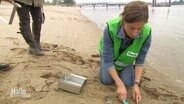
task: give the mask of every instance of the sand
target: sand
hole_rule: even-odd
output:
[[[45,55],[40,57],[28,54],[27,50],[28,46],[25,42],[22,37],[19,33],[18,18],[16,14],[12,25],[9,25],[0,19],[0,62],[9,63],[11,66],[11,70],[6,72],[0,72],[0,104],[68,104],[72,103],[79,104],[122,104],[117,98],[115,85],[106,86],[101,84],[99,80],[99,65],[98,48],[98,44],[102,31],[92,22],[85,17],[80,13],[80,8],[74,7],[45,6],[45,12],[46,20],[43,26],[42,31],[42,35],[41,40]],[[143,99],[141,104],[184,104],[184,86],[179,83],[174,81],[170,77],[163,74],[158,71],[148,63],[146,63],[144,73],[142,79],[141,88]],[[58,80],[60,76],[67,73],[72,73],[86,77],[87,79],[79,95],[75,94],[59,89],[58,88]],[[2,17],[8,21],[11,13],[12,5],[2,4],[0,6],[0,17]],[[11,92],[14,88],[19,89],[26,91],[26,95],[12,95],[11,97]],[[127,88],[128,90],[128,100],[129,104],[133,104],[131,92],[131,88]]]

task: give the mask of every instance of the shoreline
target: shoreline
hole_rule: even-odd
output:
[[[82,15],[79,8],[72,7],[45,6],[46,20],[45,24],[43,25],[42,34],[43,34],[41,39],[43,47],[48,50],[44,52],[47,54],[42,57],[36,57],[27,54],[27,45],[20,34],[15,34],[18,29],[18,20],[15,16],[13,24],[14,25],[0,24],[1,28],[0,39],[0,51],[4,53],[0,55],[2,57],[1,61],[3,62],[10,63],[12,67],[12,70],[8,72],[4,72],[0,73],[0,99],[3,104],[9,103],[14,104],[31,104],[35,103],[44,104],[48,104],[53,103],[58,104],[62,102],[62,104],[68,104],[72,102],[76,102],[78,104],[88,104],[95,101],[98,104],[104,104],[106,100],[110,97],[111,102],[116,104],[120,103],[117,98],[114,97],[116,93],[114,85],[110,86],[106,86],[101,84],[98,77],[99,63],[99,59],[91,56],[98,54],[98,41],[102,32],[95,23],[91,22],[88,18]],[[179,84],[172,81],[172,79],[158,72],[147,63],[146,62],[145,69],[142,81],[142,90],[143,100],[141,104],[168,104],[172,103],[177,104],[182,104],[184,101],[184,91],[183,87],[178,86]],[[57,82],[59,76],[65,73],[72,73],[80,75],[87,77],[87,80],[84,86],[80,95],[77,95],[58,89]],[[11,88],[16,88],[21,88],[26,89],[27,92],[31,94],[31,98],[11,97],[9,96]],[[11,12],[11,6],[4,11],[0,11],[0,14],[3,14],[3,17],[7,18]],[[132,104],[133,102],[131,99],[130,93],[128,99],[129,103]]]

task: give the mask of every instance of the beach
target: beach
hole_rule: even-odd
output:
[[[117,98],[116,89],[115,85],[106,86],[100,83],[99,76],[99,62],[98,44],[100,37],[103,32],[102,30],[98,28],[96,24],[90,21],[87,17],[83,16],[80,12],[80,8],[76,7],[47,6],[44,6],[44,10],[46,18],[45,22],[42,28],[42,35],[41,40],[45,55],[40,57],[31,55],[27,53],[28,46],[24,40],[19,32],[19,27],[18,25],[19,21],[16,14],[12,25],[8,25],[7,23],[10,17],[12,6],[7,4],[0,4],[0,17],[4,18],[7,21],[0,20],[0,62],[9,63],[11,67],[11,70],[6,72],[0,72],[0,104],[68,104],[72,103],[79,104],[122,104]],[[143,98],[141,104],[184,104],[184,86],[180,83],[154,69],[149,63],[146,63],[145,68],[142,79],[141,88]],[[83,76],[87,78],[87,79],[79,95],[75,94],[59,89],[58,88],[58,80],[62,74],[66,73],[71,73]],[[27,96],[20,96],[10,95],[13,88],[19,89],[20,88],[26,90]],[[130,104],[134,104],[131,93],[131,88],[127,88],[128,90],[128,94],[127,99]]]

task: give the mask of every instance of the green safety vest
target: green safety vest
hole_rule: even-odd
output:
[[[113,19],[108,22],[107,23],[109,31],[110,36],[113,44],[113,58],[115,59],[113,59],[115,63],[114,62],[116,70],[121,70],[127,66],[128,65],[133,64],[135,60],[138,55],[141,48],[146,39],[149,37],[151,29],[149,24],[147,23],[144,25],[142,30],[141,31],[141,36],[139,38],[135,38],[132,43],[133,44],[131,44],[121,53],[119,53],[119,50],[121,46],[122,39],[118,37],[117,36],[118,30],[121,26],[122,22],[122,19],[119,17],[117,17]],[[103,37],[102,35],[99,46],[100,54],[102,54],[103,50]]]

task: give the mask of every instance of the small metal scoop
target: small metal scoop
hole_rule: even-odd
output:
[[[126,99],[123,98],[122,100],[122,104],[128,104],[128,101],[127,103]]]

